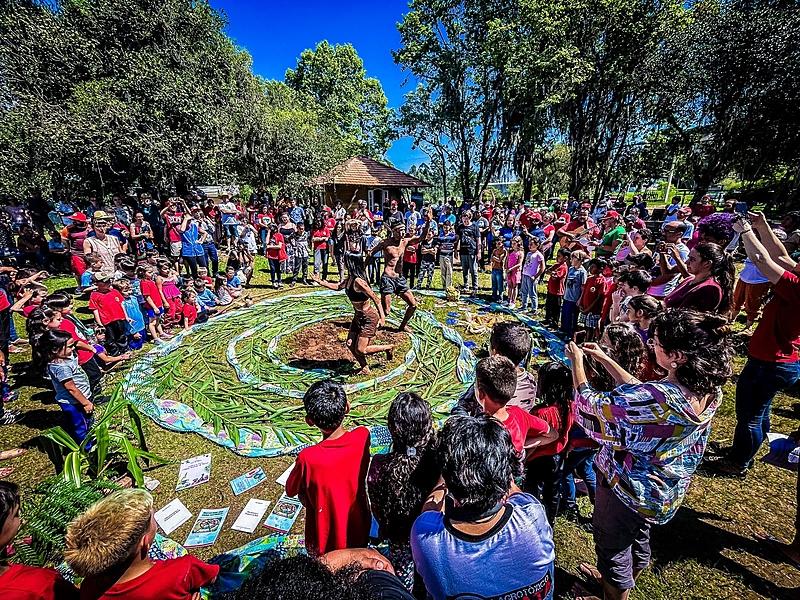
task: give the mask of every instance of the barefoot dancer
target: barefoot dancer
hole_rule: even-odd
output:
[[[432,217],[432,211],[429,207],[424,214],[425,223],[419,235],[407,238],[405,237],[405,225],[402,221],[390,220],[391,236],[378,244],[370,250],[370,258],[382,250],[385,254],[385,262],[384,271],[380,281],[380,290],[384,313],[388,315],[391,309],[391,298],[394,293],[407,303],[407,308],[398,331],[406,331],[408,323],[416,310],[417,302],[407,283],[406,279],[401,274],[402,258],[407,246],[411,244],[417,244],[426,237]]]
[[[370,345],[371,339],[375,336],[378,326],[383,326],[385,322],[385,315],[380,302],[368,283],[362,254],[348,252],[345,256],[345,264],[347,268],[348,276],[340,282],[336,284],[322,280],[317,273],[312,275],[312,279],[319,284],[329,289],[336,290],[344,289],[353,306],[355,312],[347,339],[347,345],[360,366],[359,374],[365,374],[370,372],[365,356],[385,351],[388,361],[392,358],[393,345]],[[370,300],[376,305],[377,311],[370,306]]]

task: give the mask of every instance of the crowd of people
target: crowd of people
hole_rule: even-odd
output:
[[[257,193],[246,207],[227,197],[217,204],[171,197],[161,209],[145,194],[130,213],[117,198],[110,207],[70,212],[68,225],[56,232],[95,320],[93,333],[71,314],[72,296],[42,290],[43,272],[6,267],[0,341],[13,342],[8,316],[13,309],[25,315],[35,365],[47,372],[76,439],[85,434],[104,370],[149,338],[156,342],[208,315],[248,284],[257,252],[267,255],[273,286],[309,282],[345,291],[355,310],[348,344],[363,371],[369,355],[393,349],[371,343],[377,329],[386,325],[394,295],[406,305],[400,328],[406,328],[417,306],[412,289],[430,285],[438,267],[442,289],[452,292],[454,263],[460,265],[463,294],[479,293],[478,272],[491,270],[491,301],[512,313],[523,311],[563,335],[566,358],[533,365],[531,332],[518,320],[500,321],[492,329],[488,355],[477,362],[474,381],[441,427],[434,422],[429,404],[413,392],[398,393],[388,412],[390,453],[371,458],[369,430],[344,426],[350,406],[343,386],[332,379],[313,384],[302,398],[307,422],[319,429],[323,441],[301,450],[285,489],[304,503],[306,556],[273,560],[247,580],[235,598],[552,598],[555,590],[553,525],[559,517],[573,520],[593,534],[597,561],[579,565],[583,581],[575,596],[626,599],[651,560],[650,531],[675,517],[698,467],[715,476],[745,478],[768,432],[772,399],[800,379],[800,266],[800,213],[788,213],[779,225],[770,225],[762,213],[737,213],[734,201],[717,209],[708,197],[687,206],[675,199],[665,208],[663,222],[653,222],[646,203],[556,201],[548,206],[487,202],[399,208],[397,200],[373,214],[362,201],[353,207],[310,205]],[[217,579],[220,568],[190,557],[154,564],[147,556],[156,532],[151,495],[141,489],[113,492],[68,526],[65,560],[81,578],[80,598],[188,598]],[[736,430],[731,448],[706,447],[712,423],[733,368],[732,326],[743,307],[750,336],[747,362],[736,383]],[[52,571],[0,565],[0,590],[36,589],[42,598],[68,598],[78,593]],[[16,534],[20,499],[15,485],[0,482],[0,548]],[[800,526],[796,539],[778,548],[795,561],[800,557]],[[210,262],[222,246],[229,254],[224,275]],[[386,552],[369,549],[372,518]],[[579,510],[577,479],[582,481],[592,510]],[[201,295],[216,296],[214,305],[200,306]],[[747,256],[737,277],[736,251]],[[335,265],[339,282],[329,281],[329,263]]]

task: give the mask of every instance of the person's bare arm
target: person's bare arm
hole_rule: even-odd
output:
[[[748,257],[763,275],[768,278],[771,283],[775,284],[782,278],[787,269],[777,262],[773,258],[762,243],[756,236],[750,225],[742,221],[734,223],[734,230],[738,231],[741,235],[741,239]]]
[[[782,242],[779,240],[761,212],[747,213],[752,222],[752,228],[757,231],[761,239],[761,243],[772,260],[786,270],[793,270],[796,262],[790,258],[789,254]]]
[[[91,401],[85,397],[72,379],[70,379],[63,382],[62,383],[64,387],[79,403],[87,414],[91,414],[94,407]]]
[[[356,278],[354,282],[354,287],[363,293],[365,293],[372,301],[376,307],[380,317],[379,326],[383,326],[385,323],[386,316],[381,302],[368,283],[364,280],[360,278]]]
[[[442,512],[444,509],[444,500],[447,493],[447,487],[441,475],[440,478],[436,485],[429,495],[422,507],[421,512],[432,511]]]
[[[311,273],[311,279],[320,285],[326,288],[336,291],[343,289],[346,285],[347,280],[345,278],[340,282],[336,283],[332,283],[321,279],[318,273]]]
[[[686,265],[686,264],[682,258],[678,249],[676,246],[672,245],[668,249],[674,259],[677,271],[684,277],[688,277],[690,274]]]

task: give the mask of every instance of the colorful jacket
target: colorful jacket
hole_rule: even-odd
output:
[[[599,443],[601,448],[595,460],[595,464],[619,499],[651,523],[662,524],[669,521],[682,503],[693,474],[701,460],[705,449],[712,419],[721,402],[721,389],[700,416],[695,414],[680,387],[664,381],[621,385],[611,392],[598,392],[585,383],[576,390],[573,408],[576,423],[583,427],[589,437]]]

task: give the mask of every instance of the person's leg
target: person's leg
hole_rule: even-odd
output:
[[[319,249],[315,249],[314,254],[313,273],[318,276],[321,272],[322,268],[322,259],[321,255],[323,251]]]
[[[329,260],[329,253],[327,248],[321,249],[322,273],[322,279],[326,281],[328,276]]]
[[[501,292],[500,281],[499,275],[500,273],[498,269],[491,269],[491,300],[497,300]]]
[[[650,565],[652,553],[650,543],[651,525],[643,520],[639,524],[632,547],[633,573],[634,580],[636,580],[641,572]]]
[[[372,338],[362,335],[356,340],[356,347],[358,352],[363,356],[384,352],[391,352],[394,348],[394,346],[390,344],[370,344]]]
[[[267,252],[266,246],[266,242],[268,230],[266,227],[260,229],[259,233],[261,245],[263,253],[263,256],[266,256]]]
[[[597,570],[601,576],[604,594],[607,600],[624,600],[628,598],[629,592],[635,585],[632,549],[644,521],[642,517],[623,504],[604,481],[598,488],[597,501],[593,521],[593,533],[597,558]],[[580,571],[587,572],[583,567]]]
[[[527,306],[530,295],[530,282],[533,280],[530,276],[523,274],[521,279],[520,286],[519,294],[520,306],[521,310],[525,310]]]
[[[85,413],[81,406],[64,403],[58,403],[65,415],[67,423],[67,428],[69,433],[77,443],[81,443],[85,438],[91,425],[90,417]]]
[[[762,307],[764,298],[770,288],[771,284],[767,282],[765,283],[751,284],[747,284],[744,301],[744,308],[747,319],[748,327],[757,321]]]
[[[92,393],[93,397],[96,398],[100,396],[102,392],[102,387],[101,382],[103,374],[95,356],[93,356],[87,361],[81,367],[87,375]]]
[[[737,420],[733,444],[727,459],[732,465],[743,470],[749,467],[763,441],[769,426],[769,415],[773,398],[778,392],[791,386],[800,378],[800,363],[769,363],[749,358],[740,375],[736,387],[736,410]]]
[[[406,302],[407,308],[401,323],[399,327],[399,331],[407,331],[407,326],[417,309],[417,302],[413,294],[410,290],[400,293],[400,298]]]
[[[466,290],[468,289],[468,284],[469,264],[470,255],[466,255],[462,254],[460,257],[461,269],[462,273],[463,285],[463,289]]]
[[[470,255],[469,260],[469,265],[470,273],[472,284],[472,290],[476,294],[479,288],[478,282],[477,265],[476,255]]]
[[[594,460],[597,453],[597,449],[585,448],[579,454],[580,461],[575,465],[575,471],[582,479],[587,489],[587,493],[590,501],[593,506],[595,504],[597,484],[596,473],[594,466]]]
[[[528,291],[530,299],[532,312],[538,312],[539,306],[538,292],[537,289],[538,280],[531,277],[529,284],[529,289]]]
[[[741,310],[741,309],[745,302],[747,284],[740,279],[737,279],[733,293],[731,310],[730,311],[730,320],[735,321]]]

